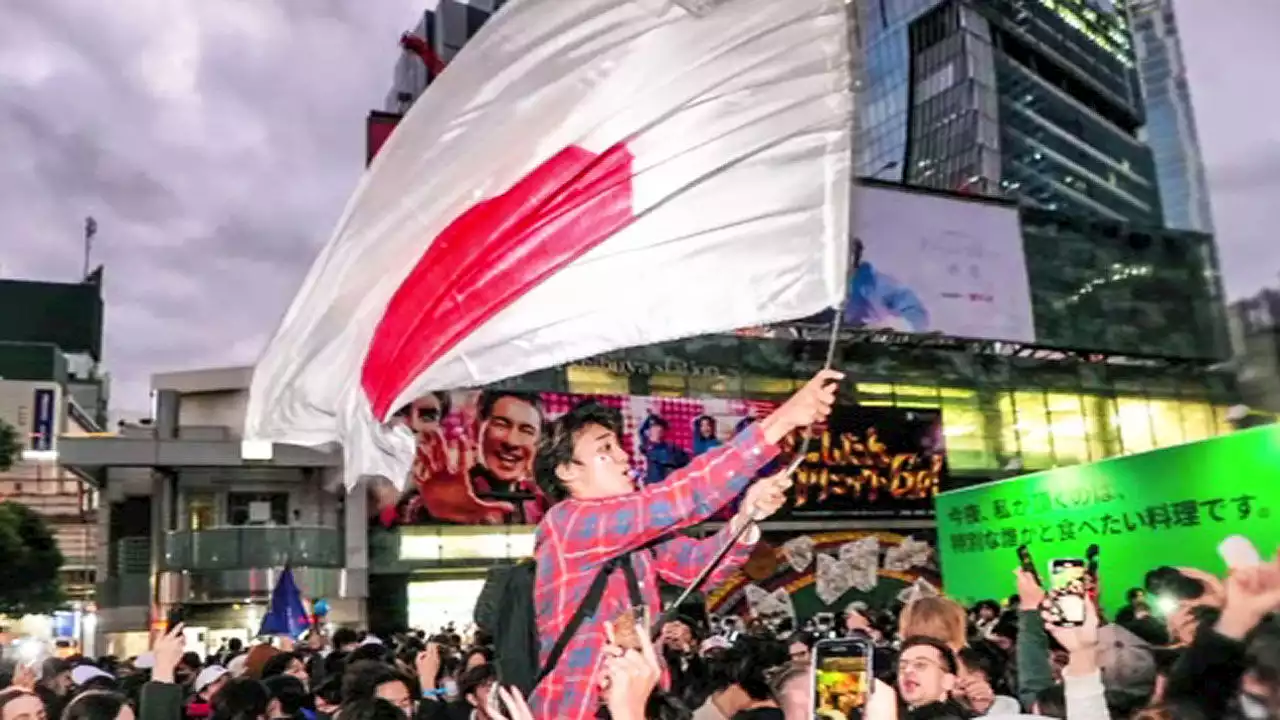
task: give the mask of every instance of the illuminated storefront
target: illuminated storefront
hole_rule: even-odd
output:
[[[991,362],[1007,365],[995,374],[1009,376],[1004,383],[963,381],[939,367],[936,378],[925,378],[916,363],[904,363],[899,372],[911,382],[899,381],[892,366],[880,361],[869,366],[841,364],[849,374],[867,380],[856,384],[857,402],[862,405],[941,409],[951,472],[978,476],[1069,465],[1194,441],[1231,431],[1226,415],[1233,398],[1226,375],[1212,375],[1140,379],[1142,369],[1107,368],[1114,377],[1104,380],[1089,372],[1072,384],[1064,382],[1056,362],[1043,362],[1041,369],[994,358]],[[794,391],[805,375],[799,371],[792,377],[748,375],[729,365],[696,365],[688,362],[686,373],[657,371],[645,376],[634,371],[662,367],[648,360],[625,360],[570,366],[563,371],[566,392],[608,394],[642,393],[656,395],[779,399]],[[750,338],[725,338],[721,352],[730,352],[731,345],[780,342]]]

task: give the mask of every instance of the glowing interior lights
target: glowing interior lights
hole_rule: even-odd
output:
[[[1149,265],[1127,265],[1120,263],[1114,263],[1106,274],[1092,279],[1065,300],[1064,304],[1075,304],[1101,287],[1111,283],[1121,282],[1135,278],[1148,277],[1153,274],[1153,267]]]
[[[1133,67],[1134,63],[1128,52],[1131,48],[1131,41],[1124,29],[1124,23],[1119,13],[1099,13],[1095,10],[1081,4],[1079,0],[1040,0],[1041,5],[1053,12],[1070,26],[1088,38],[1095,44],[1113,56],[1127,67]]]

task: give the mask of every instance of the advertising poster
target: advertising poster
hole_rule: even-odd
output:
[[[948,594],[966,604],[987,598],[1000,599],[1013,594],[1018,545],[1027,544],[1043,579],[1053,559],[1083,558],[1090,544],[1099,545],[1099,575],[1102,605],[1113,612],[1123,605],[1126,590],[1142,586],[1146,572],[1162,566],[1193,567],[1220,575],[1226,570],[1217,549],[1225,538],[1239,534],[1249,539],[1267,557],[1280,545],[1280,524],[1273,515],[1280,506],[1280,426],[1267,426],[1193,443],[1094,463],[1052,470],[994,484],[943,493],[937,497],[938,546]]]
[[[1016,208],[1000,204],[899,189],[865,186],[860,189],[856,207],[848,296],[844,313],[845,327],[890,330],[911,333],[936,333],[953,337],[1030,342],[1035,340],[1034,320],[1020,224]],[[830,314],[811,318],[806,322],[830,323]]]
[[[818,429],[803,462],[794,475],[793,499],[786,509],[788,516],[798,519],[873,517],[933,517],[933,499],[946,485],[946,466],[941,413],[937,410],[850,406],[836,406],[825,428]]]
[[[913,592],[937,593],[940,581],[933,530],[918,530],[908,534],[883,531],[840,531],[806,534],[766,533],[751,562],[707,596],[708,613],[718,617],[734,616],[772,620],[785,617],[802,621],[822,612],[840,613],[848,604],[859,600],[872,608],[886,609],[906,600]]]
[[[496,389],[429,394],[405,410],[403,420],[417,435],[418,449],[410,481],[402,493],[387,479],[369,482],[371,512],[382,527],[410,524],[524,525],[538,523],[548,506],[533,476],[534,460],[540,442],[550,423],[582,401],[592,400],[619,411],[623,422],[622,444],[643,484],[658,483],[699,455],[719,447],[752,422],[768,415],[777,406],[775,402],[732,399],[533,393]],[[806,458],[796,473],[792,500],[775,518],[919,517],[931,515],[932,499],[945,484],[945,465],[940,414],[936,411],[881,408],[837,407],[826,427],[817,427]],[[783,455],[772,467],[789,460],[801,439],[795,434],[783,441]],[[717,517],[726,518],[737,509],[731,505]]]

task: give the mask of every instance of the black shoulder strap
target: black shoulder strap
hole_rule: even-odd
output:
[[[630,554],[622,557],[620,562],[625,578],[627,584],[629,597],[633,607],[637,608],[645,606],[639,583]]]
[[[608,561],[600,570],[593,581],[584,599],[572,616],[549,653],[545,663],[534,680],[535,687],[555,668],[568,645],[586,619],[593,616],[603,598],[609,578],[616,569],[621,566],[628,585],[628,592],[633,606],[643,606],[643,598],[636,573],[629,554]]]

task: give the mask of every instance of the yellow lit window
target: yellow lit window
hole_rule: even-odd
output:
[[[1045,394],[1041,392],[1024,391],[1013,393],[1013,425],[1024,466],[1030,468],[1041,468],[1052,467],[1055,463],[1046,399]]]
[[[1092,458],[1089,438],[1090,432],[1083,405],[1083,398],[1077,394],[1053,393],[1046,396],[1054,455],[1058,466],[1089,462]]]
[[[686,388],[685,375],[673,373],[656,373],[649,376],[649,394],[656,396],[664,396],[681,397],[685,395]]]
[[[1122,451],[1127,454],[1155,449],[1155,445],[1148,402],[1145,398],[1135,397],[1119,397],[1116,401],[1116,413],[1113,418],[1113,424],[1118,430]]]
[[[629,390],[629,377],[624,373],[615,373],[604,367],[571,365],[566,370],[566,375],[569,391],[573,393],[584,394],[626,394]]]
[[[1202,402],[1188,401],[1183,403],[1182,410],[1183,428],[1186,441],[1190,442],[1202,440],[1214,436],[1217,432],[1213,409],[1209,404]]]
[[[997,461],[990,447],[985,419],[974,396],[974,399],[946,398],[942,401],[942,420],[949,468],[954,471],[990,469],[996,467]]]
[[[702,376],[690,376],[687,380],[690,396],[717,397],[740,397],[742,393],[741,378],[716,375],[704,375]]]
[[[788,396],[797,390],[797,384],[794,380],[783,378],[773,378],[754,376],[748,376],[743,379],[743,388],[745,396],[750,398],[776,396]]]
[[[1183,403],[1177,400],[1167,399],[1152,399],[1148,402],[1154,439],[1156,447],[1167,447],[1184,442],[1183,420],[1181,411]]]
[[[1116,414],[1114,399],[1095,395],[1082,396],[1082,401],[1086,420],[1091,459],[1096,461],[1111,456],[1116,452],[1112,449],[1119,447],[1117,429],[1113,426],[1112,419]]]

